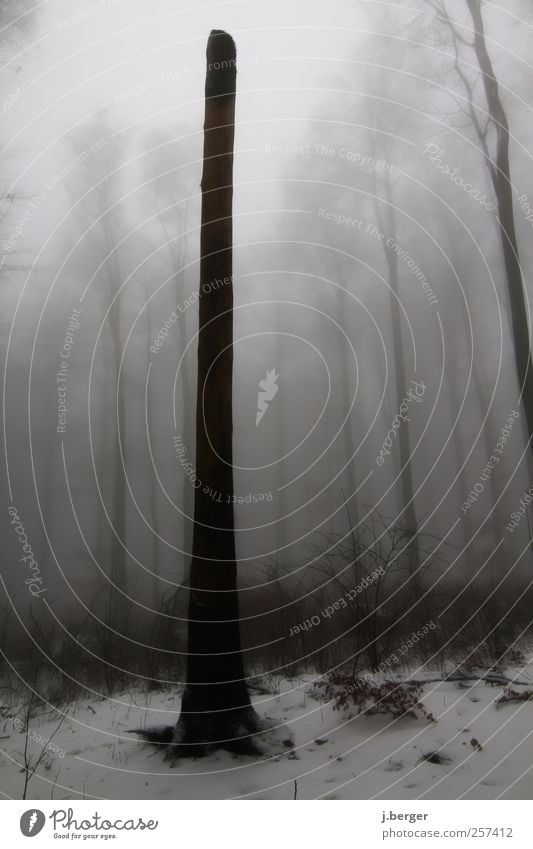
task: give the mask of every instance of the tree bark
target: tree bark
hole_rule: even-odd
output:
[[[509,145],[509,126],[507,116],[501,100],[498,84],[486,43],[483,20],[479,0],[465,0],[474,24],[474,47],[481,72],[489,113],[496,131],[496,155],[494,163],[486,153],[486,159],[496,196],[500,231],[510,304],[515,358],[527,429],[528,439],[533,436],[533,381],[527,300],[524,293],[513,207],[512,186],[510,176]],[[533,441],[529,447],[533,452]]]
[[[234,526],[232,432],[233,311],[232,267],[232,187],[236,68],[236,54],[233,39],[226,32],[211,31],[207,47],[206,96],[203,163],[197,404],[196,415],[196,466],[193,547],[190,575],[187,674],[181,712],[172,743],[173,753],[201,754],[215,746],[243,750],[251,748],[249,733],[259,729],[259,721],[252,708],[244,676],[240,637]]]
[[[404,526],[411,539],[408,548],[408,553],[413,569],[413,579],[418,580],[415,576],[420,563],[420,556],[418,540],[418,530],[415,506],[415,498],[412,471],[412,464],[409,429],[408,422],[403,422],[398,431],[399,457],[402,513]],[[405,367],[402,322],[399,303],[400,299],[399,288],[398,261],[395,251],[387,249],[384,239],[382,243],[392,293],[390,298],[396,396],[396,405],[398,412],[407,391],[407,380]],[[384,181],[385,197],[386,230],[391,237],[396,238],[396,219],[390,177],[387,173]],[[376,199],[376,214],[380,222],[378,203]],[[381,231],[385,232],[382,224]]]

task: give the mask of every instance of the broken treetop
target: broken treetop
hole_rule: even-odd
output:
[[[207,62],[205,96],[211,99],[221,99],[235,95],[236,87],[236,49],[234,40],[229,34],[221,30],[212,30],[208,39],[206,57]]]

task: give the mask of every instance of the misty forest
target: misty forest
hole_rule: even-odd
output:
[[[529,61],[533,16],[529,0],[371,0],[224,2],[193,8],[181,2],[129,0],[1,0],[0,321],[2,359],[2,553],[0,617],[0,794],[11,799],[501,799],[531,799],[533,696],[533,370],[530,334],[533,251],[533,69]]]

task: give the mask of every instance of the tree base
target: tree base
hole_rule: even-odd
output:
[[[172,739],[167,748],[166,757],[174,762],[179,758],[204,757],[221,748],[240,756],[269,757],[284,753],[293,747],[292,737],[285,727],[274,728],[271,723],[261,719],[251,706],[237,710],[228,715],[221,712],[212,714],[192,715],[181,715],[176,726]]]

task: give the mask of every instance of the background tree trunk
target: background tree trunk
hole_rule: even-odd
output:
[[[204,135],[204,161],[202,181],[202,208],[196,444],[196,467],[193,550],[190,576],[187,677],[181,712],[173,740],[174,750],[185,744],[189,754],[196,749],[204,752],[216,742],[226,748],[246,748],[250,746],[248,733],[258,728],[258,720],[252,708],[244,678],[240,636],[234,526],[232,437],[233,302],[232,277],[232,185],[236,68],[236,54],[233,39],[222,31],[211,31],[207,47],[206,101]]]
[[[479,134],[497,200],[499,227],[510,302],[515,359],[528,437],[530,441],[533,434],[533,379],[527,301],[524,293],[513,207],[512,185],[510,175],[509,144],[509,123],[501,100],[499,86],[487,48],[482,14],[479,0],[466,0],[473,21],[474,31],[474,48],[481,72],[489,114],[496,132],[496,157],[491,158],[487,149],[486,134]],[[533,452],[533,441],[529,447]]]
[[[412,464],[409,429],[409,423],[404,421],[398,431],[399,458],[401,493],[401,507],[402,523],[411,539],[408,550],[414,573],[418,569],[420,558],[417,534],[418,530],[415,506],[415,498],[412,471]],[[388,270],[388,277],[392,291],[390,298],[396,396],[396,408],[399,412],[403,400],[407,392],[408,382],[406,375],[399,288],[398,259],[395,251],[386,247],[386,239],[382,239],[382,246]],[[384,178],[385,221],[382,220],[376,193],[375,205],[376,215],[382,233],[396,240],[397,235],[396,218],[390,176],[387,172]]]

